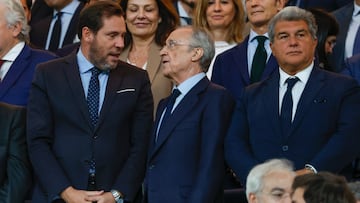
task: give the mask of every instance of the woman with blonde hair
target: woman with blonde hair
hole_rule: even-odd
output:
[[[194,27],[201,28],[208,32],[213,38],[215,45],[216,52],[211,64],[207,73],[208,78],[211,78],[212,71],[212,67],[215,59],[218,54],[233,47],[238,43],[240,43],[243,39],[243,30],[245,26],[245,14],[243,5],[241,0],[202,0],[197,3],[195,12],[194,21]]]

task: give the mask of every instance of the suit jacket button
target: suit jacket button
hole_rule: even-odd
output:
[[[283,146],[282,147],[283,152],[284,151],[288,151],[288,147],[289,146],[285,145]]]

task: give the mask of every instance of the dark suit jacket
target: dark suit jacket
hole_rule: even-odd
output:
[[[30,39],[30,41],[34,47],[45,49],[48,34],[50,27],[51,22],[53,17],[53,13],[52,13],[46,17],[31,24]],[[78,28],[79,16],[81,11],[84,6],[84,2],[80,2],[80,3],[75,12],[71,20],[63,42],[63,46],[74,43],[74,40],[76,36],[78,31],[77,28]]]
[[[28,157],[26,143],[25,124],[26,120],[25,109],[0,102],[0,203],[24,203],[25,197],[31,186],[31,166]]]
[[[358,54],[351,57],[345,61],[345,67],[342,72],[344,74],[352,77],[357,80],[357,81],[360,86],[360,54]]]
[[[174,110],[171,117],[166,123],[160,134],[156,143],[155,142],[156,131],[161,115],[164,110],[169,97],[159,103],[157,114],[152,137],[150,140],[150,145],[147,169],[145,181],[145,202],[154,203],[199,203],[222,202],[224,170],[224,162],[223,141],[229,124],[234,103],[229,93],[223,88],[212,83],[205,77],[194,86],[183,99]]]
[[[291,160],[294,164],[296,169],[303,169],[306,163],[312,164],[319,171],[324,170],[337,173],[345,167],[359,154],[360,133],[360,89],[355,80],[342,75],[328,72],[314,67],[300,99],[290,132],[288,136],[282,135],[279,118],[279,75],[278,71],[266,80],[247,87],[237,104],[225,142],[225,153],[227,162],[244,184],[251,167],[272,158],[285,158]]]
[[[0,85],[0,101],[16,105],[26,106],[28,100],[29,92],[35,69],[36,65],[43,62],[56,58],[56,56],[51,54],[51,53],[40,50],[32,49],[26,44],[21,52],[15,60],[7,73],[3,79]]]
[[[355,2],[352,0],[302,0],[300,1],[300,5],[299,7],[307,9],[308,8],[319,8],[327,10],[329,12],[333,11],[351,2]],[[291,0],[288,2],[290,3]]]
[[[212,77],[211,81],[222,86],[229,90],[235,98],[239,97],[244,88],[250,84],[250,75],[248,70],[247,47],[248,47],[249,35],[243,42],[233,48],[226,51],[217,56],[215,60],[214,65]],[[278,68],[277,60],[271,55],[267,63],[261,79],[264,79],[269,76],[272,72]]]
[[[152,124],[153,103],[149,79],[146,72],[128,64],[120,62],[117,68],[110,71],[103,105],[99,117],[98,124],[94,130],[91,124],[85,96],[80,77],[75,52],[69,56],[38,65],[30,94],[27,119],[28,123],[27,132],[30,158],[38,180],[33,197],[33,203],[49,202],[66,188],[72,186],[77,189],[87,189],[89,165],[89,161],[93,155],[96,163],[96,173],[97,189],[108,191],[113,188],[124,194],[126,200],[132,200],[139,189],[144,178],[148,140]]]
[[[340,72],[344,66],[344,62],[345,44],[346,39],[350,23],[352,20],[352,16],[354,8],[354,4],[353,0],[352,2],[334,12],[333,13],[335,17],[341,26],[341,30],[340,28],[337,36],[335,48],[334,46],[333,51],[333,52],[330,58],[329,56],[329,62],[335,70],[336,72]]]

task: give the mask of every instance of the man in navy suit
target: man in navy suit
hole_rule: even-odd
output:
[[[273,16],[284,7],[285,0],[264,0],[260,1],[246,1],[245,4],[248,19],[251,27],[250,34],[245,38],[243,42],[233,48],[228,50],[216,57],[211,81],[222,86],[223,86],[231,92],[234,97],[239,97],[244,87],[248,86],[251,82],[251,74],[253,61],[259,60],[254,56],[258,45],[257,36],[263,36],[268,38],[268,23]],[[267,55],[266,64],[261,75],[261,80],[269,76],[278,66],[276,60],[271,53],[270,44],[269,40],[267,39],[264,44]]]
[[[337,10],[333,13],[335,17],[341,26],[340,32],[337,36],[336,44],[333,49],[332,57],[329,57],[329,61],[332,65],[332,67],[336,68],[336,72],[340,72],[344,66],[344,61],[349,57],[353,56],[356,34],[359,28],[360,24],[360,13],[359,15],[360,7],[360,0],[355,0],[341,8]]]
[[[84,1],[78,0],[44,0],[48,7],[44,6],[41,8],[46,10],[45,14],[50,12],[48,11],[50,6],[52,12],[45,17],[30,20],[31,29],[30,34],[30,40],[32,45],[38,48],[49,50],[55,52],[57,49],[69,44],[72,44],[79,41],[77,37],[77,31],[79,20],[79,16],[81,11],[85,5]],[[51,49],[51,44],[53,32],[58,15],[58,13],[62,13],[61,18],[61,24],[60,39],[57,48]]]
[[[31,167],[27,152],[25,127],[26,119],[25,109],[20,107],[0,102],[0,202],[5,203],[24,203],[26,195],[27,195],[31,187],[31,182],[32,178]]]
[[[338,74],[325,71],[314,65],[313,58],[317,43],[316,34],[316,25],[312,14],[302,9],[295,7],[286,7],[273,18],[269,25],[269,34],[272,51],[278,62],[280,68],[264,81],[247,87],[238,101],[225,142],[225,153],[227,162],[243,183],[251,168],[257,164],[273,158],[285,158],[292,161],[298,174],[323,170],[338,173],[353,172],[344,170],[352,168],[348,166],[359,153],[360,131],[360,89],[355,80]],[[293,85],[292,90],[289,86]]]
[[[2,1],[0,4],[1,9],[0,16],[0,30],[1,34],[0,41],[0,59],[3,60],[0,64],[0,101],[16,105],[26,106],[32,79],[33,79],[34,71],[37,64],[54,58],[56,57],[43,51],[32,49],[25,43],[28,41],[29,33],[29,28],[22,5],[17,1]]]
[[[146,175],[144,183],[146,203],[198,203],[221,202],[223,197],[224,161],[223,141],[229,124],[234,103],[229,93],[224,88],[210,82],[205,75],[214,54],[213,40],[203,31],[197,30],[189,26],[179,28],[171,33],[160,53],[163,65],[163,74],[174,82],[175,86],[173,92],[179,92],[178,97],[171,96],[159,102],[153,133],[150,142]]]
[[[148,74],[143,70],[119,61],[119,57],[124,45],[123,37],[126,31],[125,21],[123,17],[124,13],[119,5],[111,1],[99,1],[90,5],[82,12],[79,22],[79,36],[81,43],[79,50],[66,57],[39,65],[36,71],[30,94],[27,119],[28,123],[27,132],[30,159],[34,168],[36,179],[36,184],[32,202],[41,203],[54,201],[83,203],[84,202],[113,202],[133,201],[140,188],[144,177],[149,134],[151,129],[153,110],[153,103]]]

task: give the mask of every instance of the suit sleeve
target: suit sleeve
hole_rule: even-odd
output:
[[[332,172],[338,172],[354,160],[360,153],[359,142],[360,144],[360,138],[359,134],[360,130],[360,88],[353,79],[348,81],[346,85],[346,88],[341,96],[341,101],[339,105],[337,124],[335,132],[331,136],[326,144],[322,149],[313,159],[310,163],[318,170],[326,170]],[[336,164],[334,164],[334,160],[336,160]]]
[[[220,55],[218,55],[215,59],[213,66],[213,70],[212,74],[211,81],[219,85],[223,85],[222,76],[222,56]]]
[[[152,97],[150,81],[146,72],[143,72],[141,79],[138,80],[141,81],[141,86],[138,100],[132,117],[131,136],[131,147],[129,155],[127,160],[119,176],[118,177],[114,186],[114,189],[118,189],[121,193],[125,195],[125,199],[128,201],[132,201],[139,190],[143,181],[145,174],[147,153],[150,134],[150,131],[152,127],[153,117],[153,97]]]
[[[25,124],[26,120],[25,113],[25,109],[16,109],[11,116],[6,119],[12,119],[9,134],[10,132],[9,144],[9,152],[7,162],[6,172],[7,176],[3,184],[0,188],[0,202],[23,203],[28,192],[31,187],[31,167],[28,158],[26,143]]]
[[[191,195],[188,202],[197,203],[204,202],[214,202],[215,198],[219,195],[219,187],[222,191],[222,186],[223,184],[225,171],[224,148],[224,138],[229,125],[234,105],[234,102],[230,94],[223,90],[221,94],[212,95],[209,103],[204,110],[201,119],[200,135],[201,143],[200,155],[199,160],[200,160],[199,167],[193,186]]]
[[[227,162],[230,167],[234,172],[239,179],[242,184],[245,184],[247,176],[252,167],[259,163],[253,155],[250,145],[249,136],[250,136],[248,120],[248,114],[246,106],[246,92],[243,92],[238,100],[231,120],[229,129],[225,139],[225,158]]]

